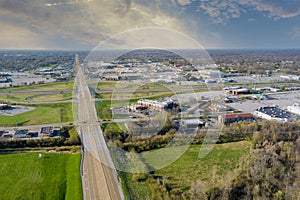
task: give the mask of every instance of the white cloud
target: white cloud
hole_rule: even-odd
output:
[[[263,11],[267,12],[270,17],[281,18],[289,18],[294,17],[300,15],[300,1],[298,0],[254,0],[256,1],[251,1],[245,2],[253,6],[257,10],[259,11]],[[243,3],[244,0],[242,0]]]
[[[183,6],[187,5],[191,3],[191,0],[177,0],[178,4]]]
[[[295,17],[300,15],[300,0],[288,0],[290,1],[282,0],[209,0],[211,1],[205,0],[199,0],[199,6],[201,12],[202,10],[205,14],[209,15],[214,23],[225,23],[232,18],[236,18],[240,17],[241,13],[246,11],[246,9],[252,9],[256,10],[260,12],[265,12],[269,17],[274,18],[288,18]]]
[[[27,32],[32,32],[43,35],[44,40],[49,39],[58,35],[62,38],[67,38],[78,41],[82,45],[88,45],[92,46],[96,45],[104,39],[114,34],[130,29],[139,27],[160,26],[173,29],[180,31],[186,30],[183,22],[178,18],[158,9],[159,1],[156,1],[157,5],[145,5],[140,3],[136,3],[132,0],[78,0],[74,1],[66,0],[59,0],[55,1],[47,0],[1,0],[0,5],[0,15],[1,21],[17,28],[21,23]],[[0,36],[4,41],[7,36],[1,30]],[[17,39],[17,35],[12,32],[11,36]],[[28,43],[24,42],[24,46]]]
[[[205,14],[209,15],[214,23],[226,23],[229,19],[233,18],[237,18],[240,17],[242,8],[236,3],[234,1],[214,0],[209,1],[205,0],[200,0],[200,6],[199,4],[200,11],[203,10]]]

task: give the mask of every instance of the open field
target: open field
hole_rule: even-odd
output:
[[[72,93],[68,93],[70,94],[55,94],[43,95],[25,94],[4,94],[0,95],[0,100],[7,102],[13,102],[11,103],[18,102],[22,103],[31,102],[42,102],[57,101],[68,100],[72,98]]]
[[[243,156],[249,153],[251,142],[245,141],[240,142],[220,144],[215,145],[214,149],[204,158],[199,158],[198,156],[201,145],[193,145],[177,160],[166,167],[156,171],[145,180],[143,181],[136,181],[133,174],[126,174],[126,183],[129,191],[133,192],[132,197],[135,199],[153,199],[153,194],[157,193],[162,186],[157,184],[157,178],[164,181],[164,182],[171,194],[176,195],[188,191],[193,182],[197,180],[207,181],[211,179],[213,175],[214,168],[218,177],[224,176],[235,168]],[[155,163],[160,160],[159,156],[152,156],[157,154],[145,153],[142,158],[147,163]],[[178,148],[184,148],[182,147],[172,147],[164,151],[165,155],[160,155],[165,158],[173,154],[174,151],[178,151]]]
[[[40,199],[55,200],[59,199],[74,200],[79,200],[83,199],[82,194],[82,190],[80,174],[80,162],[81,154],[66,154],[42,153],[42,158],[38,158],[38,153],[17,153],[15,154],[0,154],[0,158],[1,166],[0,164],[1,178],[0,189],[1,199],[9,200],[20,199]]]
[[[138,88],[136,87],[145,88],[164,88],[164,86],[159,84],[148,84],[150,83],[144,84],[139,84],[131,82],[119,81],[102,81],[98,83],[97,89],[106,89],[123,88],[128,88],[126,89],[133,88]]]
[[[31,125],[50,124],[54,123],[73,122],[72,105],[71,103],[60,103],[58,104],[46,104],[37,106],[35,110],[29,111],[18,115],[12,116],[0,116],[0,126],[22,126]]]
[[[29,100],[32,102],[43,102],[48,101],[46,102],[53,101],[59,101],[72,99],[72,93],[68,93],[70,94],[63,94],[47,95],[38,95],[34,96]]]
[[[43,84],[39,85],[21,86],[19,87],[3,88],[0,89],[0,92],[15,91],[28,91],[30,94],[30,91],[42,91],[59,90],[57,91],[64,90],[69,90],[73,89],[74,85],[74,82],[72,81],[68,82],[56,82]]]
[[[29,94],[2,94],[1,96],[0,94],[0,99],[6,102],[10,101],[15,102],[19,102],[24,103],[26,102],[25,99],[26,98],[29,96],[32,96]]]

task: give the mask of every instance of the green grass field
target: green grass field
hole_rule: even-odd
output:
[[[56,101],[59,101],[72,99],[72,93],[68,93],[70,94],[63,94],[47,95],[36,95],[31,98],[30,101],[35,102]]]
[[[122,88],[134,88],[138,87],[143,88],[162,88],[165,86],[158,84],[150,84],[152,83],[143,84],[143,85],[130,82],[122,81],[102,81],[98,83],[97,88],[98,89],[107,89]],[[125,86],[126,84],[126,87]]]
[[[42,153],[42,158],[38,158],[38,153],[17,153],[15,154],[0,154],[0,169],[1,173],[0,180],[0,199],[11,200],[21,199],[24,200],[56,200],[60,199],[73,200],[79,200],[83,199],[80,172],[80,162],[81,154],[66,154]]]
[[[74,81],[69,81],[71,82],[56,82],[43,84],[39,85],[23,86],[17,87],[5,88],[1,88],[0,91],[21,91],[19,90],[28,91],[42,91],[59,90],[69,90],[73,89],[74,85]]]
[[[12,116],[0,116],[0,126],[22,126],[31,125],[50,124],[55,123],[72,122],[73,120],[72,107],[72,103],[59,103],[55,104],[49,104],[41,105],[37,106],[35,110],[29,111],[18,115]]]
[[[213,175],[213,169],[216,168],[216,174],[221,177],[226,175],[228,171],[232,171],[238,164],[240,159],[245,155],[249,153],[251,142],[245,141],[240,142],[221,144],[216,145],[210,153],[205,158],[199,158],[198,156],[201,145],[193,145],[177,160],[166,167],[156,171],[155,170],[154,177],[160,177],[169,188],[171,194],[176,194],[184,192],[188,190],[193,182],[197,180],[208,181]],[[153,194],[158,191],[158,187],[156,179],[150,176],[146,181],[135,181],[132,174],[126,174],[126,183],[129,191],[133,192],[132,196],[136,199],[153,199]],[[160,160],[170,156],[171,157],[174,152],[179,152],[181,147],[172,147],[165,150],[165,154],[160,156],[152,153],[153,151],[144,154],[142,158],[147,163],[158,163]]]
[[[68,93],[70,94],[59,94],[43,95],[25,94],[7,94],[0,95],[0,100],[4,101],[5,102],[18,102],[22,103],[31,102],[40,102],[59,101],[68,100],[72,99],[72,93]],[[24,99],[28,98],[28,100],[27,101]]]
[[[25,98],[33,95],[28,94],[2,94],[1,96],[0,94],[0,99],[6,102],[9,101],[26,103]]]

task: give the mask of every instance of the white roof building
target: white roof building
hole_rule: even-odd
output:
[[[281,109],[277,106],[268,106],[264,107],[260,107],[255,110],[254,114],[258,117],[269,120],[276,120],[281,122],[285,122],[292,121],[293,117],[293,114],[287,111],[285,111]]]

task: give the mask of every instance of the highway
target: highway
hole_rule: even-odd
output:
[[[75,82],[75,96],[77,97],[78,117],[76,124],[83,143],[83,162],[82,169],[83,191],[85,200],[95,200],[99,199],[104,200],[115,200],[124,199],[124,197],[111,156],[106,144],[106,142],[101,129],[98,123],[97,113],[88,87],[85,81],[84,75],[78,61],[77,55],[76,57],[76,62],[77,74]]]

